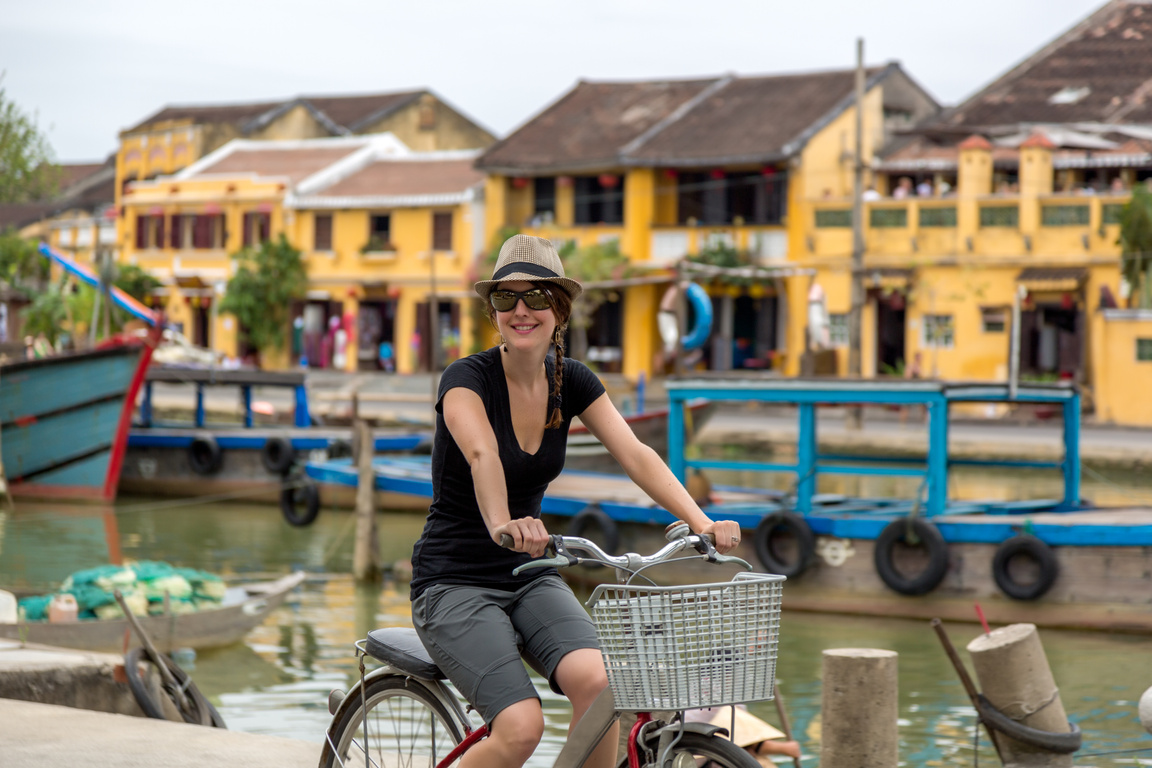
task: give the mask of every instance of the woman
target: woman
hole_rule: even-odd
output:
[[[586,611],[553,569],[535,570],[514,578],[512,568],[544,554],[549,535],[538,515],[545,488],[563,469],[569,422],[577,415],[653,500],[688,523],[693,531],[714,533],[721,553],[736,547],[741,532],[733,521],[713,523],[693,501],[657,454],[639,441],[612,404],[599,380],[581,363],[563,357],[563,337],[574,300],[583,291],[579,283],[565,276],[557,251],[547,239],[516,234],[503,244],[491,279],[474,285],[502,341],[498,346],[454,362],[441,376],[432,462],[434,497],[422,537],[414,547],[412,591],[414,624],[429,653],[490,726],[490,737],[471,749],[462,761],[464,768],[521,766],[532,755],[544,728],[541,705],[517,650],[516,635],[522,637],[524,659],[572,702],[574,725],[608,684],[593,625]],[[587,766],[609,766],[615,763],[616,729],[602,741]],[[498,546],[503,533],[513,538],[511,550]]]

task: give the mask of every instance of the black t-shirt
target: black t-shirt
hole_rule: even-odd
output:
[[[511,518],[539,517],[542,498],[549,483],[563,470],[570,422],[606,391],[600,381],[584,364],[564,358],[561,406],[563,423],[558,429],[545,429],[542,444],[534,455],[521,450],[513,429],[508,390],[499,346],[453,362],[443,373],[438,391],[436,428],[432,456],[433,499],[422,536],[413,549],[411,599],[436,582],[514,589],[552,569],[534,570],[515,578],[511,573],[515,567],[532,559],[526,554],[503,549],[492,540],[478,506],[471,469],[446,426],[442,410],[444,395],[451,389],[462,386],[479,394],[495,434],[504,471]],[[545,362],[548,381],[552,381],[554,360],[550,356]],[[553,400],[550,396],[545,417],[552,412]]]

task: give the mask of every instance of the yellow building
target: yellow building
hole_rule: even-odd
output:
[[[862,368],[866,377],[915,369],[920,375],[955,380],[1006,380],[1015,368],[1021,378],[1036,381],[1073,381],[1082,385],[1097,420],[1134,425],[1152,425],[1152,415],[1142,394],[1152,383],[1152,328],[1147,309],[1126,308],[1130,292],[1122,280],[1118,217],[1134,186],[1152,178],[1152,112],[1139,85],[1128,79],[1124,62],[1152,58],[1152,40],[1125,31],[1148,28],[1144,3],[1114,1],[964,102],[920,124],[880,152],[872,166],[875,190],[864,205],[864,284],[867,298],[862,317]],[[844,188],[838,196],[803,195],[795,209],[801,234],[791,256],[796,263],[816,270],[830,320],[828,344],[838,351],[840,373],[846,372],[851,281],[852,201]]]
[[[734,76],[684,81],[581,82],[514,133],[485,151],[476,166],[486,172],[487,234],[489,241],[505,227],[583,246],[615,239],[639,275],[621,283],[620,299],[603,304],[590,330],[590,358],[608,370],[619,370],[632,379],[659,371],[662,358],[655,317],[680,260],[720,244],[748,253],[751,260],[740,283],[708,282],[717,320],[701,364],[716,369],[768,367],[795,373],[803,356],[810,275],[796,268],[795,251],[808,233],[796,211],[810,195],[843,196],[851,185],[852,159],[844,153],[852,146],[854,74],[853,70],[772,76]],[[939,109],[934,101],[895,63],[866,72],[865,129],[867,159],[884,144],[893,128],[913,124]]]
[[[481,244],[482,176],[472,169],[477,150],[414,152],[390,133],[351,137],[269,141],[234,140],[174,175],[130,184],[124,198],[125,258],[147,269],[166,284],[156,297],[168,316],[193,342],[233,356],[243,355],[242,334],[232,317],[214,310],[234,269],[231,254],[282,234],[303,254],[309,278],[308,296],[293,309],[294,329],[285,328],[285,349],[279,354],[262,350],[265,368],[305,363],[348,370],[379,369],[381,342],[392,345],[394,370],[408,372],[446,363],[462,353],[460,340],[473,334],[463,278]],[[434,323],[438,340],[435,344],[430,329]],[[438,312],[428,312],[433,300]]]

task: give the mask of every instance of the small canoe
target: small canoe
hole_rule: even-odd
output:
[[[284,601],[288,594],[305,579],[304,572],[296,572],[273,581],[253,583],[229,588],[220,606],[191,613],[136,617],[161,652],[169,652],[177,648],[200,649],[230,645],[242,639]],[[100,620],[86,620],[56,623],[42,622],[26,622],[0,625],[0,637],[56,647],[115,653],[123,652],[126,633],[132,634],[128,621],[123,618]],[[133,635],[128,640],[128,646],[138,645],[140,640]]]

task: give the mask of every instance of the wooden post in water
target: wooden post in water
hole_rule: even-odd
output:
[[[353,560],[353,576],[358,581],[378,581],[382,568],[374,506],[374,474],[373,470],[374,442],[372,430],[364,420],[357,419],[352,426],[358,471],[358,481],[355,506],[356,521]]]
[[[823,668],[821,714],[822,724],[820,768],[891,768],[898,764],[897,652],[877,649],[846,648],[825,650],[823,654]]]
[[[1013,624],[979,636],[967,646],[984,697],[1006,716],[1030,728],[1055,734],[1067,734],[1070,726],[1035,625],[1031,624]],[[1019,741],[1004,733],[999,733],[997,741],[1004,765],[1053,766],[1073,766],[1073,754],[1061,754]]]

